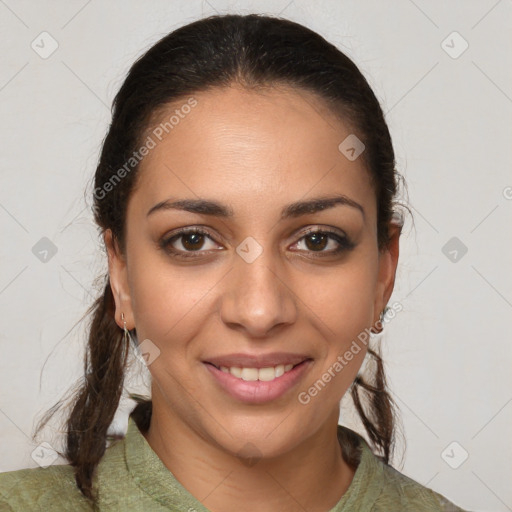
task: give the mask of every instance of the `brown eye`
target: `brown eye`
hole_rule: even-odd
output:
[[[199,228],[189,228],[181,230],[168,237],[164,237],[159,244],[162,249],[174,256],[178,258],[195,257],[199,257],[213,250],[219,250],[220,248],[213,239],[209,232],[198,227]]]
[[[306,245],[309,249],[313,251],[322,250],[326,247],[329,240],[329,236],[321,233],[314,233],[305,237]]]
[[[336,255],[354,248],[355,246],[353,242],[345,235],[329,230],[316,229],[308,231],[294,244],[299,251],[299,252],[316,253],[320,256]]]
[[[204,235],[200,233],[188,233],[190,234],[181,235],[183,247],[187,250],[193,251],[201,249],[204,244]]]

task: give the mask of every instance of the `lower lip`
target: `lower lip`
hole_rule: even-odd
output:
[[[245,381],[230,374],[222,371],[209,363],[205,364],[210,373],[216,380],[220,384],[221,388],[234,398],[245,403],[258,404],[265,403],[277,399],[293,388],[303,376],[310,366],[311,360],[306,360],[293,368],[289,371],[271,381]]]

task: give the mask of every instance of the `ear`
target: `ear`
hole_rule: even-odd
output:
[[[124,315],[124,320],[129,331],[135,327],[130,292],[128,284],[128,277],[126,261],[120,249],[116,239],[113,236],[111,229],[107,229],[104,233],[104,241],[107,251],[110,283],[115,303],[115,319],[120,328],[124,328],[124,323],[122,317],[122,312]]]
[[[399,255],[399,242],[402,226],[395,223],[389,223],[389,243],[379,254],[379,267],[374,306],[374,314],[375,316],[373,326],[380,320],[380,315],[386,306],[393,291],[395,280],[396,271]]]

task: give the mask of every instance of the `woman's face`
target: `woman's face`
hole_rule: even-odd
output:
[[[195,94],[196,106],[180,110],[187,101],[175,104],[163,118],[167,121],[177,108],[182,114],[177,122],[149,153],[140,165],[137,187],[129,200],[126,224],[126,259],[114,251],[106,233],[111,281],[116,303],[116,321],[122,327],[121,312],[149,354],[154,412],[162,411],[177,424],[229,452],[236,454],[247,441],[255,445],[261,456],[275,456],[293,448],[327,424],[338,424],[338,403],[355,378],[367,350],[363,343],[357,351],[352,343],[378,319],[391,294],[398,255],[398,236],[393,236],[389,251],[378,252],[376,226],[376,198],[361,157],[349,160],[337,147],[352,133],[350,127],[338,121],[314,95],[285,88],[255,92],[232,87]],[[318,200],[329,200],[320,208]]]

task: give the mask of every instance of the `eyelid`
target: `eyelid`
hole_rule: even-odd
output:
[[[319,225],[311,226],[302,231],[299,230],[299,233],[294,235],[296,237],[298,236],[297,240],[293,245],[297,244],[306,237],[311,234],[315,234],[317,233],[328,236],[338,244],[338,248],[333,250],[325,251],[297,251],[300,252],[307,252],[317,257],[322,257],[322,255],[328,256],[337,255],[345,251],[353,249],[356,245],[346,233],[342,230],[343,229]]]
[[[348,239],[347,235],[342,229],[326,226],[320,225],[311,226],[307,227],[304,231],[298,231],[304,236],[313,233],[322,232],[326,233],[339,235],[340,237],[344,237]]]
[[[340,228],[318,224],[316,225],[311,225],[305,228],[301,228],[293,232],[293,233],[289,238],[296,241],[292,243],[296,243],[305,237],[311,234],[319,233],[324,234],[335,236],[345,240],[350,241],[350,239],[346,232]]]
[[[176,229],[163,236],[158,243],[159,248],[177,257],[190,258],[198,257],[206,252],[217,251],[223,249],[203,249],[196,251],[184,251],[180,249],[176,249],[172,246],[175,241],[189,234],[199,234],[203,235],[217,245],[221,245],[210,232],[210,231],[202,226],[188,226]]]

